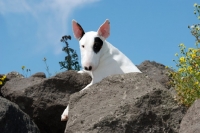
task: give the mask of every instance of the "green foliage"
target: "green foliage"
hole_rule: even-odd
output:
[[[48,78],[49,77],[52,75],[49,71],[49,66],[47,64],[47,60],[44,56],[43,62],[44,60],[45,66],[47,68],[45,68],[48,74]]]
[[[195,9],[194,10],[194,14],[196,15],[199,20],[200,20],[200,4],[199,6],[196,2],[194,5]]]
[[[187,106],[190,106],[196,99],[200,98],[200,69],[199,71],[200,67],[200,50],[197,46],[197,48],[189,48],[187,51],[184,44],[180,44],[179,46],[181,51],[180,55],[176,54],[177,58],[178,56],[178,61],[175,61],[178,68],[178,71],[170,72],[171,82],[172,86],[173,84],[176,90],[177,94],[177,95],[176,99],[181,103]]]
[[[4,85],[6,81],[6,75],[4,75],[0,77],[0,87]]]
[[[65,57],[65,61],[63,61],[59,62],[61,69],[65,69],[64,68],[68,70],[80,70],[80,66],[78,60],[78,54],[77,56],[76,51],[69,47],[69,45],[67,41],[68,39],[71,40],[71,36],[69,34],[68,36],[66,35],[62,37],[61,42],[65,43],[66,45],[67,46],[63,47],[62,51],[63,51],[68,55]]]
[[[196,41],[195,43],[196,47],[197,48],[192,48],[186,49],[185,45],[183,44],[181,44],[179,45],[180,49],[180,55],[176,53],[175,56],[179,57],[177,61],[174,60],[178,69],[176,72],[175,68],[173,72],[171,71],[170,70],[169,75],[171,79],[170,83],[173,85],[176,90],[177,94],[176,99],[182,104],[187,105],[185,106],[190,106],[196,99],[200,98],[200,49],[198,46],[200,43],[200,24],[194,24],[196,25],[188,26],[188,27],[190,30],[192,35],[195,37]],[[197,17],[199,20],[200,12],[200,7],[198,4],[194,4],[195,10],[194,14],[198,16]]]
[[[20,67],[22,68],[22,73],[27,79],[28,74],[31,75],[31,69],[25,69],[25,66]]]

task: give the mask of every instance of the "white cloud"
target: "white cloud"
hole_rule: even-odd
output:
[[[1,0],[0,3],[0,15],[5,16],[8,14],[23,14],[27,15],[32,16],[37,23],[37,33],[34,34],[38,37],[38,42],[42,44],[38,45],[38,50],[40,49],[41,50],[45,48],[49,45],[50,45],[55,48],[54,49],[55,54],[59,54],[61,52],[62,46],[56,45],[58,41],[63,33],[66,33],[67,29],[67,26],[66,28],[68,18],[75,8],[82,6],[82,7],[85,6],[90,3],[96,2],[99,0],[31,0],[33,1],[27,0]],[[44,41],[45,39],[45,42],[41,42]]]

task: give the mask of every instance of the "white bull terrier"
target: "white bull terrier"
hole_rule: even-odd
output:
[[[92,78],[92,79],[91,83],[87,85],[84,89],[80,90],[82,91],[92,85],[100,81],[104,78],[110,75],[128,73],[133,72],[137,72],[141,73],[141,71],[132,63],[130,59],[125,56],[125,55],[112,45],[108,42],[106,40],[110,34],[110,23],[108,19],[99,27],[99,28],[97,32],[92,31],[88,32],[85,33],[82,27],[74,20],[72,20],[72,25],[73,31],[75,38],[79,40],[81,56],[81,60],[82,66],[84,70],[78,72],[81,73],[86,72],[90,74]],[[61,116],[61,121],[66,121],[68,118],[69,104]]]

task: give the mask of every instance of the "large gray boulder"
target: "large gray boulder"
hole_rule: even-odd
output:
[[[183,118],[181,122],[180,127],[179,133],[200,133],[200,99],[198,100],[196,100],[193,104],[188,110],[186,114]]]
[[[26,114],[15,104],[11,102],[4,98],[0,97],[0,132],[3,133],[40,133],[39,129],[38,128],[35,124],[30,118],[27,114]]]
[[[44,73],[38,73],[28,78],[18,77],[12,78],[8,81],[5,84],[1,89],[1,92],[4,97],[15,103],[25,112],[31,117],[38,126],[41,132],[42,133],[59,133],[64,132],[65,128],[66,122],[61,122],[61,115],[64,110],[68,104],[69,96],[74,93],[85,87],[86,85],[90,83],[91,79],[90,75],[84,74],[80,74],[75,71],[67,71],[58,74],[50,78],[44,78],[46,77]]]
[[[81,93],[80,92],[72,94],[70,98],[69,119],[65,131],[67,133],[73,133],[77,132],[84,133],[163,133],[161,132],[170,133],[178,133],[180,123],[186,111],[185,107],[177,104],[170,92],[162,85],[145,74],[137,73],[127,73],[129,74],[116,75],[110,76],[104,79],[100,82],[91,86],[91,87]]]
[[[137,66],[140,70],[140,71],[148,76],[153,79],[157,81],[165,87],[165,88],[170,89],[171,87],[169,83],[169,78],[167,74],[167,72],[170,70],[167,68],[162,64],[158,63],[154,61],[151,61],[147,60],[141,63],[141,64]]]

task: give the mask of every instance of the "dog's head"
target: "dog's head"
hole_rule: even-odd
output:
[[[101,54],[102,50],[101,50],[104,46],[105,40],[110,34],[110,24],[109,20],[106,20],[99,28],[96,32],[90,31],[92,32],[87,32],[85,33],[83,29],[80,24],[79,24],[74,20],[72,20],[72,25],[73,31],[75,38],[79,40],[81,55],[81,61],[83,69],[84,69],[88,71],[93,71],[98,67]]]

